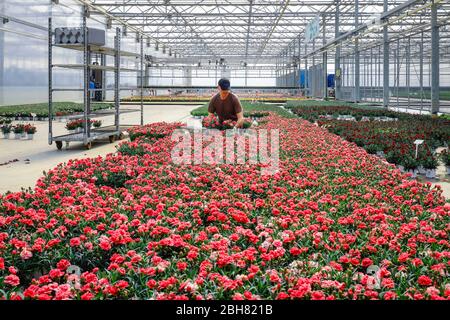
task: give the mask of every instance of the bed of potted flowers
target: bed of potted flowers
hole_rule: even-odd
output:
[[[24,129],[27,134],[27,139],[29,140],[33,140],[35,134],[37,130],[36,126],[35,126],[31,124],[26,124],[24,127]]]
[[[66,129],[71,133],[78,133],[83,132],[83,129],[85,125],[85,121],[82,119],[75,119],[77,120],[73,120],[66,123]],[[90,127],[91,126],[97,121],[95,120],[90,120],[89,123]],[[100,122],[100,127],[101,125],[101,120]]]
[[[132,129],[133,141],[123,142],[118,153],[100,157],[72,160],[49,171],[38,182],[32,192],[22,191],[0,196],[0,299],[270,299],[449,299],[448,279],[449,245],[448,232],[450,206],[445,200],[439,187],[412,180],[378,157],[369,156],[364,149],[306,121],[270,115],[267,121],[257,129],[280,129],[280,170],[272,176],[261,176],[260,165],[173,165],[170,153],[173,143],[170,133],[182,124],[154,124]],[[136,154],[136,146],[142,147]]]
[[[1,117],[0,118],[0,125],[10,124],[12,123],[12,119],[11,118]]]
[[[399,151],[400,159],[415,152],[415,146],[413,142],[417,139],[426,141],[419,149],[420,153],[427,156],[432,154],[435,149],[445,145],[450,138],[450,121],[443,119],[435,119],[424,116],[421,117],[411,117],[403,120],[395,121],[383,121],[365,122],[329,120],[323,119],[318,121],[319,125],[340,136],[351,142],[355,142],[358,146],[363,147],[370,153],[375,153],[381,156],[395,150]],[[425,169],[419,164],[418,168],[420,172],[425,173]],[[381,146],[382,150],[377,150],[378,146]]]
[[[213,115],[206,116],[208,117],[203,118],[202,123],[203,127],[209,129],[220,129],[221,127],[221,125],[217,116]]]

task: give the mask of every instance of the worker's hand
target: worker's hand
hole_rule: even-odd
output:
[[[242,111],[237,114],[237,122],[235,127],[238,128],[242,128],[244,123],[244,118],[243,111]]]
[[[241,128],[243,127],[244,119],[242,118],[243,119],[238,119],[237,124],[236,122],[235,128]]]

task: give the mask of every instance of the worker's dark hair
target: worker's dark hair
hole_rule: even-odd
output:
[[[227,79],[223,78],[219,80],[218,84],[222,90],[229,90],[230,88],[230,81]]]

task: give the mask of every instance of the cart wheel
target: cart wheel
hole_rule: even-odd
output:
[[[109,136],[109,141],[110,143],[114,143],[115,141],[115,137],[116,139],[115,135],[111,135],[113,136]]]
[[[56,146],[58,150],[61,150],[62,149],[62,145],[63,145],[62,141],[56,141]]]
[[[90,150],[92,147],[92,142],[87,142],[89,143],[85,144],[85,148],[88,150]]]
[[[118,140],[120,140],[124,139],[124,134],[122,133],[121,132],[118,136]]]

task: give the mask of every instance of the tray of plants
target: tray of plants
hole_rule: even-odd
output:
[[[114,125],[101,127],[103,121],[99,120],[90,120],[90,124],[88,130],[87,135],[84,134],[84,121],[81,119],[77,119],[69,122],[66,124],[66,128],[70,133],[51,138],[55,142],[58,149],[62,149],[63,142],[66,142],[66,147],[68,147],[70,142],[83,142],[84,146],[89,150],[92,146],[92,141],[99,140],[108,138],[110,143],[123,139],[125,132],[132,126],[126,125],[120,125],[118,128]]]

